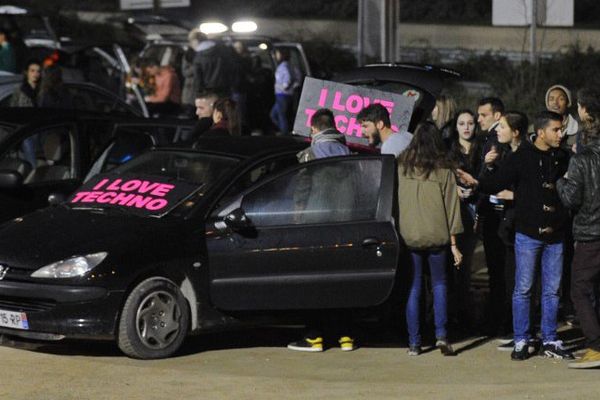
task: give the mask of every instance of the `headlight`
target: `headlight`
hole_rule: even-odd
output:
[[[99,264],[105,259],[108,254],[107,252],[100,252],[98,253],[91,254],[84,256],[76,256],[50,264],[39,269],[32,273],[30,277],[39,278],[70,278],[82,276]]]

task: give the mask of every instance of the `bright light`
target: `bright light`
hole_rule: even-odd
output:
[[[27,10],[25,9],[13,6],[8,5],[6,6],[0,6],[0,14],[9,14],[13,15],[22,14],[27,14]]]
[[[258,47],[260,47],[258,48],[262,50],[266,50],[268,49],[268,45],[265,43],[260,43]]]
[[[233,32],[240,33],[246,33],[255,32],[258,28],[256,23],[253,21],[237,21],[232,24],[232,28]]]
[[[217,22],[207,22],[209,23],[204,23],[200,24],[199,29],[202,33],[207,34],[216,34],[225,32],[229,29],[228,28],[227,26],[221,23]]]

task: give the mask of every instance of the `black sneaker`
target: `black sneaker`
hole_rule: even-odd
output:
[[[514,347],[514,341],[512,340],[509,341],[505,343],[497,345],[497,350],[500,351],[506,351],[504,352],[512,351]]]
[[[436,342],[436,347],[440,349],[441,353],[445,356],[455,356],[456,354],[453,349],[452,347],[445,338],[438,338]]]
[[[549,358],[561,359],[570,360],[574,360],[575,358],[572,353],[564,348],[562,341],[558,340],[557,341],[547,342],[543,344],[540,353],[543,356]]]
[[[521,341],[516,342],[512,352],[511,355],[511,359],[515,361],[522,361],[528,359],[530,354],[529,353],[529,347],[527,341],[523,340],[519,340]]]
[[[528,340],[528,344],[529,354],[531,355],[539,353],[541,345],[541,340],[537,337],[533,337],[535,338],[531,338]]]
[[[295,342],[293,342],[287,345],[287,348],[291,350],[307,352],[323,352],[323,341],[322,337],[317,337],[315,338],[305,338]]]

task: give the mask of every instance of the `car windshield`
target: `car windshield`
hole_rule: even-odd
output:
[[[109,173],[96,175],[87,181],[67,200],[66,205],[71,208],[85,210],[94,210],[104,212],[123,212],[144,217],[161,217],[178,208],[183,210],[175,215],[190,209],[206,190],[237,164],[239,160],[231,157],[211,154],[180,151],[150,151],[117,168],[113,169]]]
[[[127,174],[131,175],[138,174],[150,175],[197,184],[204,184],[206,188],[211,186],[222,176],[233,168],[240,161],[237,158],[205,153],[178,151],[150,151],[111,171],[113,174]]]

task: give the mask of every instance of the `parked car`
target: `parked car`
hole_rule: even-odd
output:
[[[409,131],[413,132],[417,124],[428,119],[435,105],[436,98],[454,82],[461,78],[461,74],[453,69],[423,64],[398,64],[377,64],[369,65],[338,74],[334,77],[334,81],[355,85],[363,86],[416,98],[415,106],[409,126]]]
[[[39,208],[47,206],[50,198],[63,199],[79,186],[90,172],[100,173],[118,165],[149,148],[158,145],[168,145],[177,142],[193,129],[193,121],[173,120],[151,120],[118,114],[24,108],[0,109],[0,222],[20,216]]]
[[[114,112],[132,115],[133,116],[148,116],[148,112],[144,102],[135,102],[131,104],[127,103],[115,94],[95,84],[83,82],[77,82],[65,80],[64,85],[73,101],[74,110],[96,112]],[[0,75],[0,120],[2,115],[12,113],[12,108],[9,108],[11,99],[14,92],[21,84],[23,79],[21,75]]]
[[[290,137],[240,137],[199,139],[195,150],[156,149],[87,182],[65,204],[37,211],[0,226],[0,333],[45,340],[58,340],[66,337],[116,340],[120,349],[130,357],[147,359],[173,356],[187,335],[246,322],[277,320],[303,310],[371,307],[386,301],[394,287],[400,246],[392,218],[395,164],[392,156],[358,155],[323,159],[298,165],[295,153],[307,145]]]

